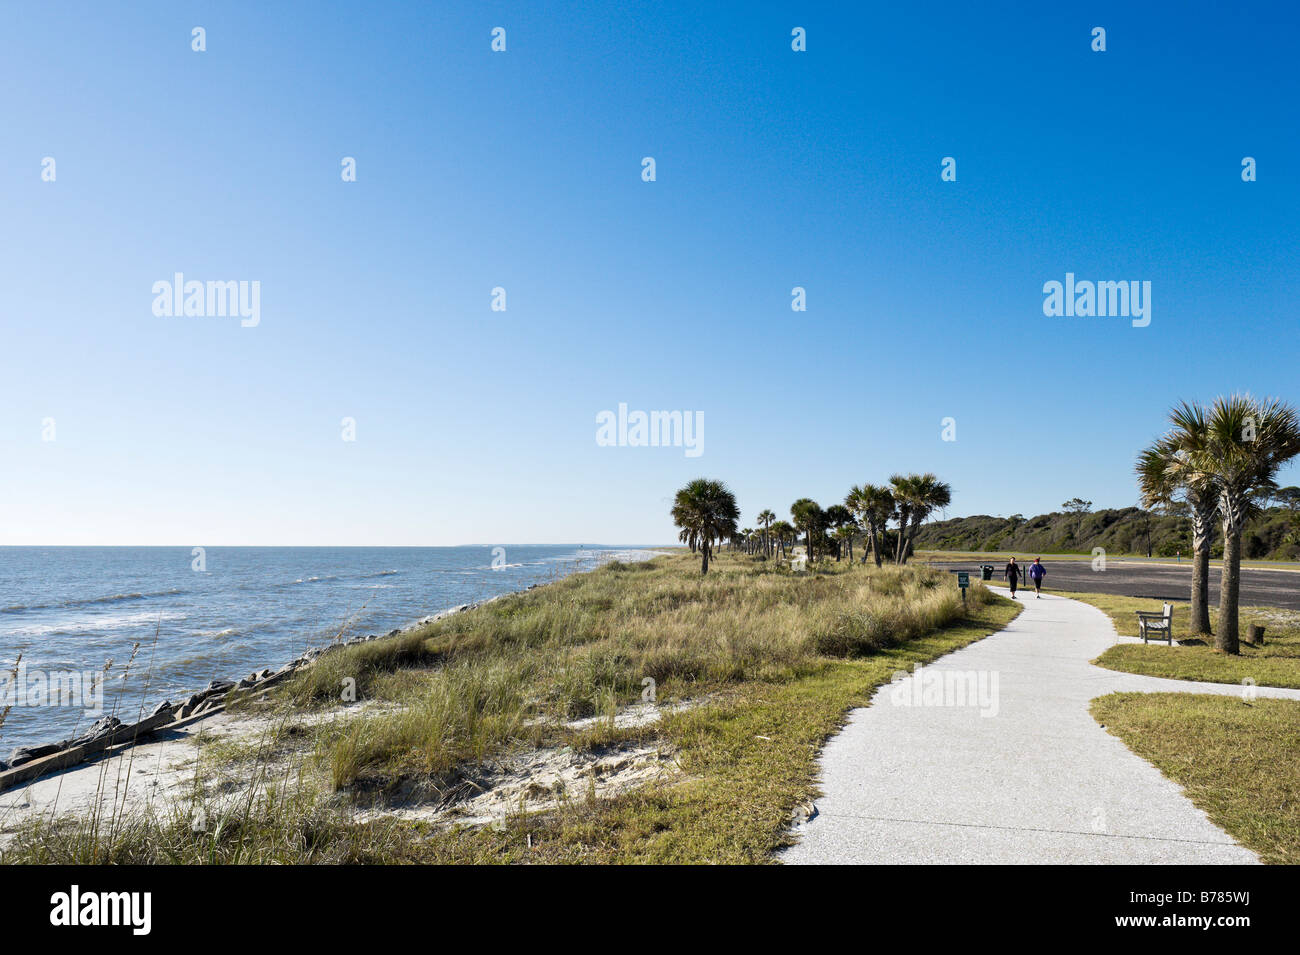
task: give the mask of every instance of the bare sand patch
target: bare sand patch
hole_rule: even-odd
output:
[[[413,786],[380,806],[358,812],[359,822],[392,817],[429,821],[446,827],[495,825],[504,821],[508,815],[556,809],[570,802],[612,798],[656,780],[666,779],[680,774],[673,747],[649,745],[616,745],[600,751],[580,752],[568,747],[533,750],[486,764],[472,777],[466,776],[444,790]]]
[[[327,771],[311,759],[316,729],[330,722],[400,711],[400,705],[370,701],[318,711],[223,712],[149,740],[111,750],[98,758],[0,794],[0,847],[36,818],[97,818],[103,822],[150,813],[161,819],[211,817],[237,806],[257,806],[270,790],[310,790],[342,803],[352,797],[331,793]],[[680,775],[673,746],[630,741],[582,751],[566,746],[527,750],[465,769],[455,782],[441,789],[427,782],[410,782],[354,814],[358,822],[396,818],[428,821],[445,826],[497,825],[512,813],[550,810],[576,800],[608,799],[654,781]],[[612,718],[615,729],[640,728],[705,701],[697,700],[669,704],[639,703],[620,709]],[[607,715],[560,724],[579,731],[611,720]]]

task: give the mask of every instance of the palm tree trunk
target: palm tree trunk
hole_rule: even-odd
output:
[[[920,516],[918,512],[914,512],[911,519],[906,541],[902,548],[903,559],[901,562],[906,563],[907,558],[914,544],[914,541],[919,530],[920,522]]]
[[[910,516],[910,508],[900,509],[898,536],[898,545],[897,552],[895,556],[895,564],[902,565],[905,561],[905,546],[907,527]]]
[[[1222,502],[1224,544],[1221,576],[1219,609],[1216,638],[1216,650],[1231,654],[1239,654],[1239,637],[1238,620],[1240,577],[1241,543],[1244,521],[1240,518],[1244,502],[1229,498],[1226,493]]]
[[[871,522],[872,550],[876,567],[881,568],[883,564],[883,560],[881,550],[881,529],[877,522]]]
[[[709,546],[707,542],[701,544],[702,562],[702,575],[706,575],[708,571],[710,554],[709,553]]]
[[[1196,634],[1211,634],[1208,597],[1209,593],[1209,571],[1210,553],[1213,535],[1213,509],[1208,514],[1194,509],[1192,514],[1193,541],[1190,633]]]

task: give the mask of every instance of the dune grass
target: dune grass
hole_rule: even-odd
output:
[[[1239,655],[1223,654],[1215,650],[1211,640],[1188,638],[1189,609],[1186,603],[1176,603],[1173,617],[1174,639],[1188,641],[1172,648],[1164,643],[1136,644],[1117,644],[1092,661],[1097,665],[1116,670],[1172,679],[1238,684],[1250,679],[1260,686],[1300,688],[1300,612],[1277,608],[1243,607],[1240,612],[1242,640]],[[1123,596],[1088,593],[1063,593],[1060,595],[1096,606],[1110,616],[1120,635],[1138,636],[1136,610],[1159,611],[1159,601]],[[1261,647],[1246,643],[1244,637],[1251,622],[1265,626],[1265,641]],[[1211,621],[1215,619],[1216,608],[1211,608]]]
[[[842,725],[850,709],[867,703],[874,689],[899,672],[933,660],[1002,628],[1021,610],[1008,600],[993,597],[990,603],[974,607],[966,618],[899,646],[848,659],[822,661],[798,679],[780,682],[753,681],[736,687],[721,703],[672,715],[658,728],[663,740],[677,747],[683,780],[650,786],[613,800],[589,803],[579,801],[554,813],[512,816],[501,830],[431,833],[425,845],[428,860],[440,862],[760,863],[773,861],[776,850],[787,844],[792,810],[816,796],[816,757],[825,743]]]
[[[328,655],[290,690],[302,702],[323,701],[353,680],[359,698],[381,698],[404,704],[401,712],[356,720],[322,749],[336,787],[346,787],[367,776],[417,773],[437,776],[499,752],[521,738],[538,747],[566,722],[606,712],[640,699],[648,678],[661,700],[695,697],[739,684],[788,681],[812,674],[829,657],[859,656],[893,647],[955,620],[961,613],[960,595],[948,576],[916,568],[868,569],[827,562],[805,576],[792,575],[784,565],[728,555],[702,578],[688,554],[640,564],[615,564],[524,594],[507,597],[393,640],[375,642]]]
[[[381,705],[379,713],[326,720],[312,733],[312,759],[321,787],[286,779],[274,795],[228,819],[219,832],[193,833],[178,819],[141,819],[121,828],[112,846],[65,840],[57,823],[23,836],[4,853],[10,861],[217,862],[237,861],[366,862],[599,861],[766,862],[784,841],[793,809],[813,795],[816,753],[849,712],[896,672],[929,661],[1002,628],[1020,609],[976,583],[964,608],[952,576],[922,567],[882,568],[826,561],[797,576],[782,564],[724,552],[702,579],[695,560],[683,552],[642,564],[614,564],[486,604],[395,638],[344,648],[325,655],[282,692],[282,704],[296,710],[335,708],[344,692]],[[352,810],[412,784],[444,786],[483,761],[551,745],[598,752],[631,739],[651,743],[672,754],[678,770],[640,789],[604,800],[573,792],[556,810],[510,816],[502,827],[448,830],[411,822],[353,823]],[[660,703],[688,700],[704,704],[670,713],[655,724],[628,729],[601,718],[579,729],[569,724],[580,717],[608,717],[641,698],[649,679]]]
[[[1300,701],[1257,698],[1251,702],[1235,696],[1170,693],[1118,693],[1096,699],[1090,708],[1094,717],[1138,755],[1154,764],[1169,778],[1183,787],[1192,801],[1216,823],[1270,864],[1300,864],[1300,765]]]

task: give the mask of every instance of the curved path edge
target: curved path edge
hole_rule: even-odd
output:
[[[829,741],[819,760],[821,795],[813,818],[795,829],[797,843],[780,854],[780,861],[793,864],[899,863],[904,864],[1001,863],[1025,864],[1252,864],[1259,858],[1210,821],[1179,787],[1097,723],[1088,710],[1093,698],[1117,691],[1241,694],[1242,686],[1149,677],[1101,668],[1089,662],[1120,639],[1106,613],[1081,602],[1048,594],[1024,600],[1024,611],[1006,628],[879,689],[868,706],[853,710],[844,729]],[[1256,687],[1257,697],[1300,699],[1300,690]]]

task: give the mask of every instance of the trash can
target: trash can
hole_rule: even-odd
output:
[[[989,581],[993,579],[994,565],[983,564],[981,568],[981,579],[984,581]]]

